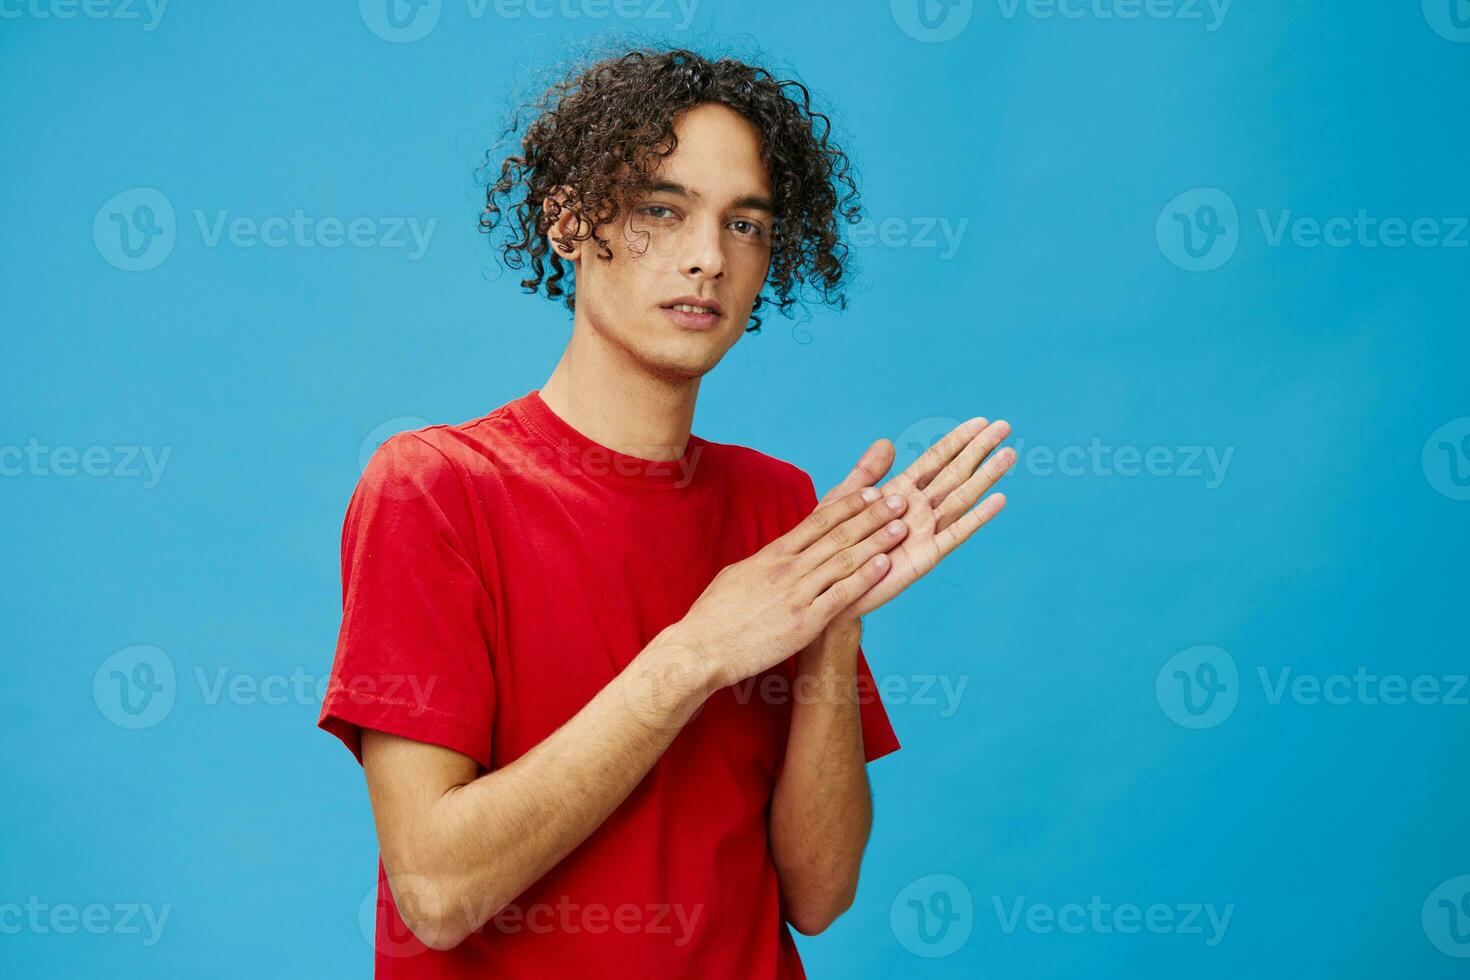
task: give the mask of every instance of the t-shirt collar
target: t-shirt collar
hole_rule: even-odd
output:
[[[556,450],[567,471],[582,474],[599,482],[654,489],[679,490],[693,485],[702,458],[709,443],[691,433],[682,456],[671,460],[654,460],[623,453],[601,444],[584,434],[554,412],[541,397],[539,389],[534,389],[514,402],[515,413],[530,430]]]

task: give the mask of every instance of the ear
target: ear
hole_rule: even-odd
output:
[[[558,184],[543,201],[543,211],[549,215],[555,213],[556,217],[548,228],[547,237],[553,254],[570,263],[580,258],[583,242],[574,240],[570,237],[582,227],[573,203],[574,195],[570,187]]]

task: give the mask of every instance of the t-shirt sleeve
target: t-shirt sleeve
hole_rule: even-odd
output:
[[[868,664],[864,650],[860,643],[857,654],[856,679],[865,761],[870,762],[897,750],[901,747],[881,698],[878,686]],[[794,525],[815,509],[818,499],[812,478],[803,471],[801,506]]]
[[[341,739],[361,763],[361,730],[369,728],[456,750],[489,769],[495,694],[489,639],[493,635],[494,605],[479,571],[473,512],[466,488],[452,462],[421,435],[405,431],[384,442],[370,459],[348,505],[342,536],[343,611],[333,665],[317,726]]]

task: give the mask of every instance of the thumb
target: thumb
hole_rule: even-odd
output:
[[[821,500],[821,504],[840,498],[864,487],[876,485],[890,469],[896,456],[896,451],[892,442],[885,438],[878,438],[863,453],[854,467],[844,479],[830,490]]]

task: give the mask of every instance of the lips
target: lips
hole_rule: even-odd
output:
[[[711,297],[702,297],[691,295],[685,295],[671,299],[661,304],[662,309],[674,310],[692,315],[704,315],[711,314],[717,317],[723,314],[723,308],[719,301]]]
[[[723,315],[723,309],[718,300],[708,297],[686,295],[674,298],[662,304],[661,308],[670,319],[679,327],[691,330],[710,330],[719,324]]]

